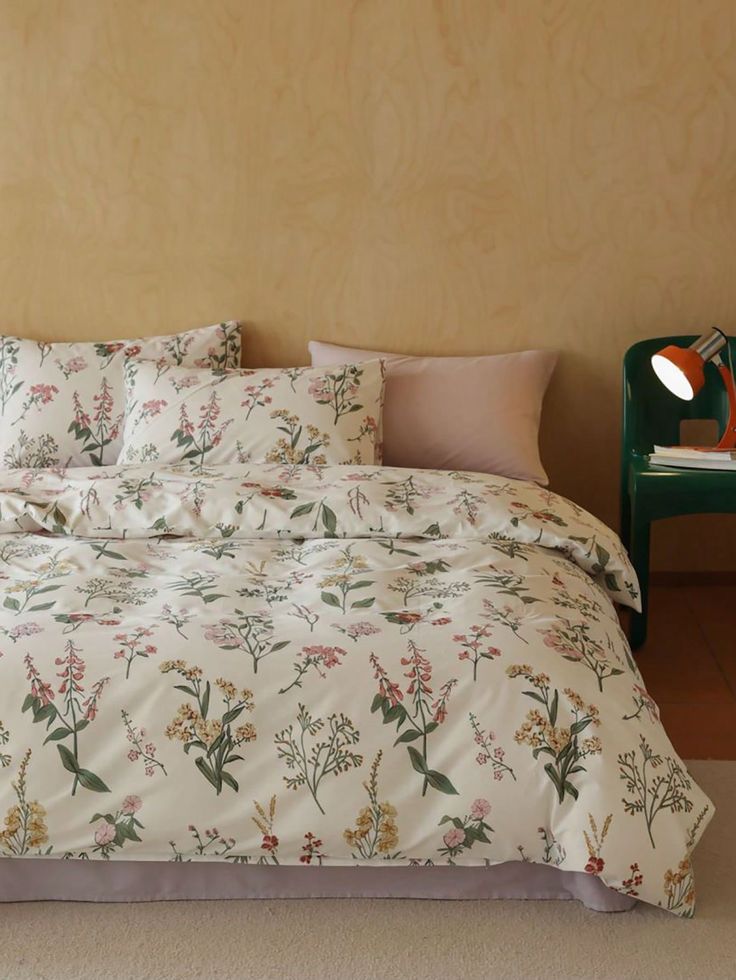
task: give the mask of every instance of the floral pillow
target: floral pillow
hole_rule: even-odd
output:
[[[383,362],[379,360],[330,368],[304,368],[219,371],[195,370],[139,360],[128,362],[125,373],[126,409],[120,465],[152,461],[167,463],[189,462],[194,466],[255,461],[291,464],[380,464],[382,456],[380,424],[384,385]]]
[[[125,401],[123,380],[124,366],[130,358],[145,357],[162,366],[175,364],[213,368],[233,368],[239,366],[241,345],[240,324],[234,320],[174,335],[95,343],[46,343],[9,336],[0,336],[0,468],[110,465],[116,462],[122,445],[121,430]]]

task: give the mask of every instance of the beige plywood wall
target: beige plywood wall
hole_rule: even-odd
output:
[[[617,521],[620,357],[630,343],[647,335],[696,331],[715,322],[736,329],[736,3],[729,0],[74,0],[0,0],[0,329],[46,339],[99,338],[177,330],[231,316],[246,319],[249,364],[304,363],[308,338],[415,352],[457,354],[551,346],[563,352],[547,405],[542,444],[554,486],[611,522]],[[736,534],[710,534],[704,547],[691,521],[656,532],[657,563],[668,568],[732,568]],[[713,519],[698,526],[709,531],[724,526]]]

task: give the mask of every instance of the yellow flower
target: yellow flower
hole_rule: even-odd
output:
[[[247,723],[238,727],[235,732],[235,736],[234,740],[236,744],[241,744],[244,742],[249,742],[255,740],[257,736],[255,726],[251,723]]]
[[[194,723],[194,729],[198,738],[208,746],[212,744],[221,733],[222,729],[222,723],[218,720],[207,721],[199,715]]]
[[[215,682],[216,684],[227,698],[231,700],[235,699],[237,695],[237,688],[233,683],[222,678],[217,678]]]

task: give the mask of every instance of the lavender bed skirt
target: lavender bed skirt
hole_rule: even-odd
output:
[[[176,900],[321,898],[509,899],[577,899],[595,911],[625,911],[636,905],[635,900],[606,887],[597,876],[524,862],[511,862],[480,868],[434,867],[280,867],[220,863],[112,862],[48,859],[5,859],[0,859],[0,902],[51,901],[133,902]]]

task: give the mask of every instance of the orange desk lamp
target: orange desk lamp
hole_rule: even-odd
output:
[[[675,395],[684,400],[692,400],[702,388],[705,382],[704,365],[713,360],[724,383],[729,403],[729,417],[723,436],[715,449],[736,449],[736,389],[729,349],[729,367],[723,361],[719,353],[728,345],[727,336],[718,328],[714,328],[709,332],[702,335],[688,349],[669,344],[651,357],[651,364],[660,381]]]

